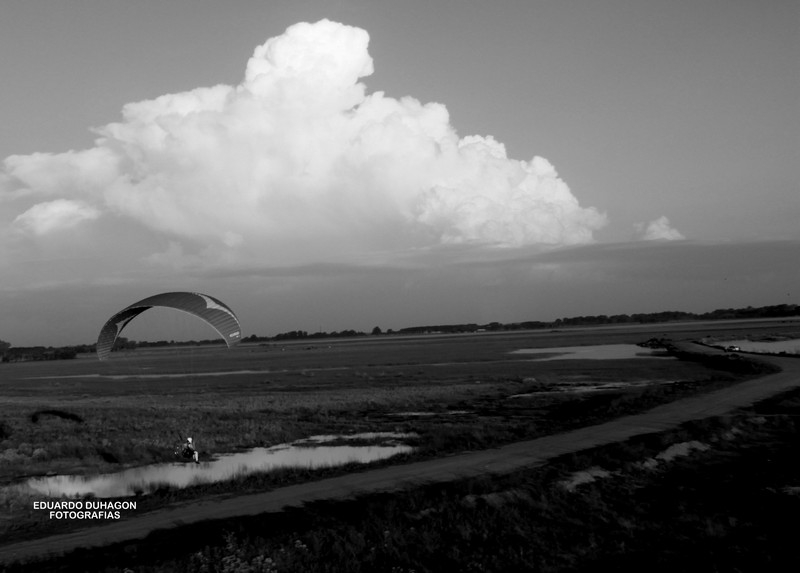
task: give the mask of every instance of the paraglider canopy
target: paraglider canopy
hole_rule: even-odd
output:
[[[113,315],[105,324],[99,334],[96,347],[97,356],[101,360],[107,359],[116,340],[129,322],[145,311],[153,307],[163,307],[177,309],[201,318],[215,329],[225,341],[229,348],[241,341],[241,329],[238,319],[232,310],[223,302],[213,297],[204,294],[188,292],[168,292],[149,297],[128,306]]]

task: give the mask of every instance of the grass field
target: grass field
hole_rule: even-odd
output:
[[[131,545],[115,548],[114,556],[125,555],[137,571],[234,571],[351,572],[382,571],[398,573],[452,571],[742,571],[798,571],[800,560],[796,550],[795,516],[800,509],[800,470],[795,447],[800,430],[800,391],[794,391],[725,417],[690,423],[674,431],[655,434],[557,459],[545,467],[492,478],[477,478],[395,494],[374,495],[350,502],[320,503],[284,514],[234,520],[210,528],[200,525],[182,533],[194,540],[182,548],[168,532],[149,545],[160,554],[159,560],[140,558]],[[81,562],[88,570],[122,572],[121,566],[108,566],[112,554],[100,552]],[[571,489],[564,486],[572,477],[587,470],[605,476]]]
[[[26,571],[179,572],[361,572],[420,573],[448,571],[637,572],[703,571],[788,572],[800,569],[794,522],[800,507],[800,467],[795,448],[800,431],[800,391],[796,390],[726,416],[686,424],[680,428],[558,458],[546,466],[497,477],[481,477],[390,494],[370,495],[353,501],[319,502],[303,509],[186,527],[179,531],[164,531],[139,544],[128,543],[51,562],[8,568],[9,573]],[[603,476],[572,488],[565,485],[582,472]]]
[[[171,459],[174,444],[187,435],[193,435],[206,455],[286,442],[315,434],[391,431],[418,432],[416,458],[486,447],[560,431],[644,409],[689,394],[707,391],[757,373],[670,359],[536,361],[528,355],[509,354],[517,349],[639,342],[654,337],[689,339],[710,336],[721,338],[770,333],[798,334],[798,321],[757,321],[569,330],[407,338],[385,337],[306,343],[241,346],[231,351],[218,348],[163,349],[120,353],[100,364],[92,356],[56,363],[0,364],[0,393],[6,398],[0,408],[0,480],[7,485],[25,476],[52,473],[92,473]],[[159,493],[144,502],[144,509],[227,491],[256,491],[314,477],[313,472],[291,471],[222,484]],[[29,511],[30,500],[7,494],[0,501],[6,518],[0,525],[0,533],[9,539],[43,534],[61,526]],[[670,382],[588,393],[550,392],[546,389],[588,382]],[[522,399],[508,399],[517,394],[531,394]],[[409,412],[426,412],[432,415],[414,416]]]

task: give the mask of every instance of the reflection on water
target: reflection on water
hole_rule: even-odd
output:
[[[608,344],[604,345],[578,346],[513,350],[512,354],[522,354],[545,355],[541,357],[534,357],[534,359],[543,361],[552,360],[577,359],[590,359],[594,360],[611,359],[652,358],[656,357],[663,358],[675,358],[665,354],[664,350],[657,350],[641,347],[631,344]]]
[[[411,411],[392,413],[388,414],[389,416],[410,417],[420,417],[447,416],[464,415],[472,413],[471,411],[463,410],[448,410],[443,412],[429,411],[419,412],[421,411]]]
[[[264,374],[285,373],[289,370],[261,370],[245,369],[243,370],[170,373],[166,373],[144,374],[140,373],[132,374],[102,374],[96,373],[72,375],[59,375],[28,377],[26,379],[44,380],[47,379],[63,379],[86,378],[116,380],[139,379],[176,379],[185,378],[218,377],[235,375],[254,374]],[[320,371],[348,370],[348,367],[330,367],[328,368],[318,368],[302,369],[307,372]]]
[[[640,380],[638,381],[610,382],[590,382],[568,383],[556,383],[549,385],[547,390],[540,390],[532,392],[509,395],[508,399],[533,397],[550,394],[577,393],[612,391],[623,389],[630,389],[658,385],[674,384],[677,381],[671,380]]]
[[[341,435],[317,435],[295,441],[290,445],[314,445],[322,443],[340,441],[372,441],[379,440],[385,445],[397,445],[397,440],[416,437],[418,435],[414,433],[384,432],[364,432],[364,433]]]
[[[738,347],[745,352],[768,353],[778,354],[782,352],[789,354],[800,354],[800,339],[789,339],[791,340],[769,341],[735,340],[723,342],[725,346],[734,346]]]
[[[61,475],[29,479],[25,486],[33,492],[49,496],[84,496],[93,495],[99,498],[122,497],[151,492],[157,486],[166,484],[174,488],[182,488],[200,483],[219,482],[238,476],[284,468],[304,468],[309,469],[340,465],[352,462],[366,463],[383,459],[402,453],[410,452],[413,447],[396,442],[398,438],[412,437],[412,434],[370,433],[345,436],[315,436],[296,442],[265,448],[255,448],[246,452],[223,455],[209,462],[160,464],[129,469],[117,473],[87,476]],[[340,445],[326,446],[312,445],[341,439],[348,440],[384,440],[382,444],[363,446]]]

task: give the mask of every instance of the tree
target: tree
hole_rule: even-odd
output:
[[[0,341],[0,352],[3,352],[7,350],[11,347],[11,344],[5,341],[1,340]]]
[[[372,331],[371,334],[374,335],[378,335],[382,334],[382,331],[380,327],[379,326],[375,326]]]

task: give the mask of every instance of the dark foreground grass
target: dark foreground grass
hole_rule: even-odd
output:
[[[43,416],[52,416],[66,420],[70,420],[77,423],[83,423],[83,418],[76,414],[67,411],[56,409],[47,409],[43,410],[37,410],[30,415],[30,421],[33,423],[38,423]]]
[[[397,493],[365,496],[353,501],[317,503],[283,513],[205,523],[151,535],[146,541],[81,552],[54,561],[8,567],[9,573],[24,571],[272,572],[283,571],[313,572],[566,571],[799,571],[797,517],[800,513],[800,458],[797,447],[800,430],[800,390],[793,390],[726,417],[692,422],[677,429],[558,458],[545,466],[502,476],[488,476]],[[563,485],[577,472],[591,468],[607,471],[607,477],[569,489]],[[695,444],[687,456],[671,458],[668,452],[682,451],[680,445]]]

